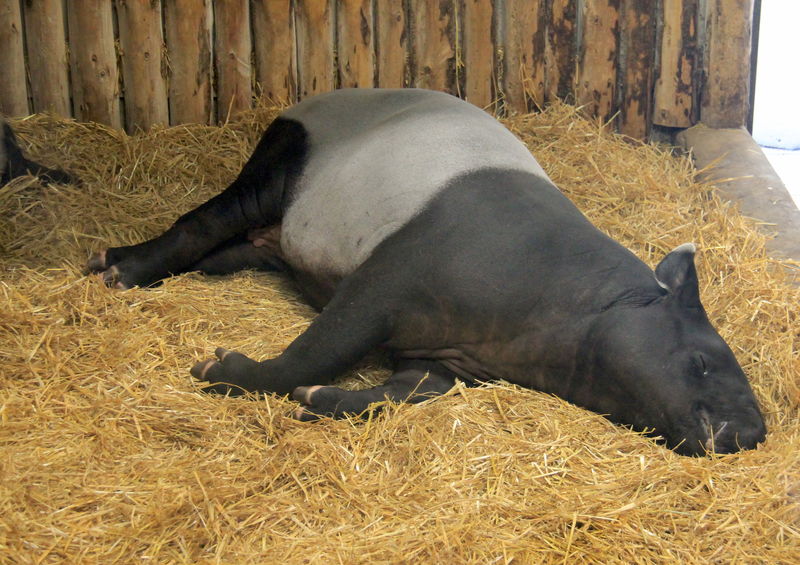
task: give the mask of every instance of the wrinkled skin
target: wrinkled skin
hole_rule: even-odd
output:
[[[627,250],[594,228],[526,155],[510,165],[496,166],[491,157],[477,167],[460,169],[473,160],[457,158],[482,146],[481,134],[501,161],[508,155],[520,155],[519,142],[487,123],[485,113],[446,95],[413,91],[346,91],[317,97],[294,107],[270,126],[237,180],[221,194],[182,217],[160,237],[137,245],[110,249],[93,255],[88,264],[111,287],[147,286],[171,274],[194,270],[223,275],[246,267],[288,271],[311,303],[322,311],[312,324],[277,358],[258,361],[220,347],[213,358],[197,363],[191,372],[213,394],[259,391],[290,395],[301,404],[294,416],[302,420],[358,414],[382,400],[417,402],[448,391],[457,377],[471,383],[500,379],[555,394],[624,424],[662,436],[668,446],[683,454],[727,453],[752,448],[765,439],[766,427],[750,387],[733,354],[708,321],[700,301],[692,245],[681,245],[663,259],[654,272]],[[382,204],[399,205],[392,191],[403,182],[404,158],[434,167],[452,167],[451,176],[411,203],[409,216],[390,224],[376,222],[376,229],[389,231],[367,254],[359,246],[367,239],[352,235],[364,226],[346,222],[380,217]],[[345,391],[327,384],[377,346],[391,351],[396,369],[386,384],[366,391]],[[446,132],[451,117],[463,132],[479,132],[466,148],[459,147],[460,137]],[[424,144],[428,135],[446,135],[449,143]],[[328,237],[306,238],[323,224],[329,226]],[[425,183],[425,176],[417,176],[402,195]],[[381,143],[393,149],[379,160]],[[392,171],[393,159],[401,160],[400,173]],[[326,192],[339,202],[319,202]],[[431,119],[440,119],[435,129],[425,130]],[[397,179],[373,186],[370,179]],[[342,158],[348,159],[339,176],[337,167]]]

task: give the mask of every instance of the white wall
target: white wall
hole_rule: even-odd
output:
[[[800,149],[800,0],[762,0],[755,97],[753,137],[760,145],[790,149]]]

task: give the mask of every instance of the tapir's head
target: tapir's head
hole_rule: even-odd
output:
[[[656,268],[654,277],[663,290],[661,297],[633,306],[611,307],[602,317],[594,333],[594,369],[604,382],[599,411],[607,410],[611,419],[633,425],[638,429],[648,429],[664,438],[668,446],[685,455],[702,455],[708,452],[729,453],[752,448],[765,439],[766,427],[752,390],[732,351],[711,325],[700,302],[694,259],[695,245],[685,244],[668,254]]]

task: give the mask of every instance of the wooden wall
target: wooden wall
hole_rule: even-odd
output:
[[[558,98],[583,105],[588,113],[614,122],[619,131],[636,138],[646,138],[653,128],[685,128],[701,120],[713,126],[740,126],[746,123],[749,99],[749,57],[753,0],[0,0],[0,112],[11,115],[47,111],[133,130],[157,124],[216,123],[251,105],[256,93],[286,103],[340,87],[422,87],[450,92],[498,113],[531,111]]]

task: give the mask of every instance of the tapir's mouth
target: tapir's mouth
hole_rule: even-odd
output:
[[[745,449],[752,449],[765,438],[766,430],[760,414],[757,409],[752,410],[752,414],[748,414],[748,410],[743,410],[742,417],[734,419],[714,419],[705,407],[701,406],[695,409],[696,426],[694,433],[688,433],[678,450],[683,453],[693,455],[702,455],[713,452],[719,454],[733,453]]]
[[[703,446],[708,453],[716,450],[715,448],[719,445],[718,441],[722,433],[728,426],[729,421],[721,421],[715,426],[712,422],[708,412],[705,408],[700,408],[698,411],[698,416],[704,432],[706,439]]]

